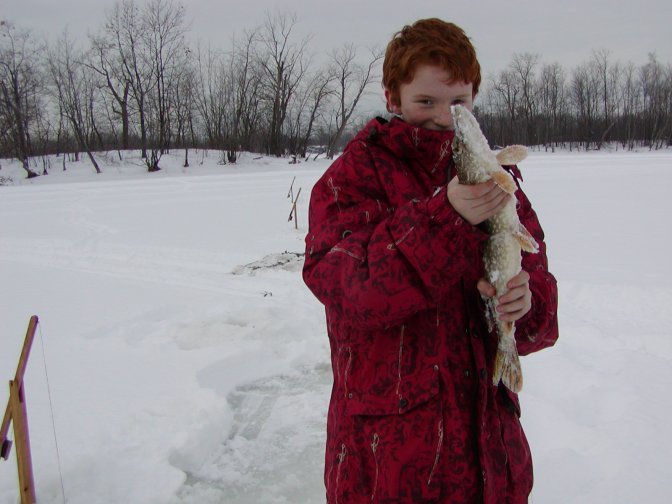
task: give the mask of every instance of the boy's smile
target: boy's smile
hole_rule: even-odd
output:
[[[385,90],[385,95],[388,102],[389,109],[394,113],[401,116],[407,123],[433,130],[454,130],[450,109],[450,105],[461,104],[471,111],[473,107],[473,83],[457,82],[453,81],[449,73],[441,67],[430,65],[419,65],[415,71],[412,81],[399,85],[399,106],[391,103],[390,91]]]

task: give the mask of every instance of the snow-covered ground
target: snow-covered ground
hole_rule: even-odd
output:
[[[217,166],[217,154],[190,153],[190,168],[181,168],[183,152],[162,159],[163,171],[149,175],[134,157],[121,162],[111,154],[102,158],[103,175],[95,175],[87,162],[70,163],[65,173],[56,159],[50,175],[27,181],[14,161],[3,160],[0,176],[12,178],[15,184],[0,188],[0,381],[12,379],[30,315],[38,314],[40,321],[25,380],[36,485],[39,503],[250,503],[323,503],[321,476],[325,416],[331,379],[322,309],[302,283],[300,271],[310,189],[329,162],[321,160],[291,165],[285,161],[246,154],[237,166]],[[672,241],[668,219],[672,212],[672,152],[533,154],[521,164],[527,191],[546,230],[550,264],[559,281],[561,338],[555,348],[524,358],[523,420],[534,455],[536,482],[531,501],[536,504],[663,503],[671,502],[672,403],[668,389],[672,384]],[[14,449],[8,462],[0,462],[0,504],[18,502]],[[294,193],[302,187],[298,208],[298,231],[288,219],[291,203],[286,194],[295,176]],[[3,413],[9,389],[0,387],[0,407]]]

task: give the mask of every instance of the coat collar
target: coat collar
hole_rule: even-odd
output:
[[[452,141],[454,137],[454,131],[434,131],[412,125],[395,116],[389,121],[379,117],[370,121],[358,134],[355,139],[369,144],[378,145],[384,148],[397,158],[417,160],[430,171],[434,171],[438,165],[449,160],[452,156]]]

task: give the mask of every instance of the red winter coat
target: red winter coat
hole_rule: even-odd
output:
[[[447,201],[446,186],[453,168],[451,145],[453,133],[430,131],[397,120],[372,120],[323,175],[312,190],[304,281],[325,306],[334,380],[328,415],[325,478],[329,504],[442,502],[449,503],[525,503],[532,486],[532,466],[529,448],[519,422],[518,396],[490,382],[497,337],[486,330],[483,305],[475,284],[483,276],[482,247],[488,235],[463,220]],[[523,268],[531,274],[532,310],[517,322],[518,351],[523,355],[552,345],[558,337],[556,279],[548,272],[542,229],[524,193],[517,191],[519,218],[540,244],[540,254],[523,256]],[[521,178],[515,166],[511,171]]]

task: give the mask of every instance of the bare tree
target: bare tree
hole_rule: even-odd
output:
[[[53,118],[48,107],[37,107],[35,111],[35,128],[33,128],[32,142],[34,147],[35,154],[41,156],[43,170],[42,174],[48,174],[51,166],[51,159],[49,156],[51,149],[51,144],[53,140],[54,128]]]
[[[599,83],[591,69],[589,64],[582,64],[577,67],[572,75],[570,93],[576,115],[577,129],[574,137],[588,150],[595,139],[596,121],[597,121],[599,101]]]
[[[124,150],[129,148],[130,122],[130,110],[129,103],[131,87],[130,77],[124,72],[119,53],[115,51],[115,43],[110,38],[109,32],[102,36],[95,36],[90,38],[90,54],[89,67],[99,74],[103,81],[108,93],[112,98],[111,110],[114,115],[118,117],[121,123],[121,146]]]
[[[142,9],[132,0],[119,0],[108,13],[105,28],[105,36],[96,49],[100,55],[97,70],[104,75],[111,75],[114,67],[115,81],[111,81],[108,86],[121,110],[122,118],[128,119],[128,92],[132,98],[139,120],[142,154],[150,171],[157,170],[160,157],[170,146],[172,130],[170,123],[174,112],[171,99],[177,95],[170,85],[179,83],[179,72],[186,57],[184,14],[184,8],[172,0],[149,0]],[[146,157],[150,140],[152,148],[151,157]]]
[[[153,75],[153,65],[147,62],[149,57],[143,44],[143,25],[140,11],[134,0],[121,0],[114,4],[112,10],[108,12],[105,27],[106,35],[113,44],[123,77],[123,82],[128,83],[139,120],[139,127],[141,140],[142,158],[147,159],[148,137],[147,133],[148,113],[148,96],[151,90]]]
[[[171,105],[173,119],[171,123],[178,146],[183,147],[190,145],[194,146],[196,142],[195,138],[194,121],[195,112],[194,95],[196,91],[196,71],[189,58],[182,58],[179,65],[179,69],[173,78],[172,84],[170,88],[170,96],[168,101]],[[184,55],[191,55],[191,50],[187,49]]]
[[[322,114],[328,103],[328,98],[335,93],[332,87],[336,77],[331,71],[322,69],[314,74],[312,78],[305,83],[305,89],[298,95],[302,97],[297,103],[295,117],[293,123],[291,143],[290,151],[294,154],[305,158],[308,145],[318,118]]]
[[[539,82],[539,97],[540,113],[543,119],[542,140],[545,146],[554,152],[556,144],[561,135],[561,127],[560,122],[565,113],[565,78],[564,71],[558,63],[548,65],[544,65],[541,70]]]
[[[527,144],[534,144],[538,143],[535,123],[538,105],[537,100],[537,91],[538,87],[536,81],[535,71],[541,57],[536,54],[524,53],[514,55],[510,68],[512,74],[517,82],[517,87],[520,91],[521,100],[520,105],[520,115],[523,119],[523,131],[525,134],[522,141]]]
[[[28,31],[16,31],[12,25],[4,21],[0,21],[0,139],[5,139],[13,156],[20,161],[29,178],[39,176],[30,169],[29,158],[31,154],[30,141],[30,129],[35,120],[36,112],[40,107],[38,96],[42,86],[41,78],[39,72],[39,53],[41,49],[33,40]]]
[[[236,163],[238,151],[242,149],[251,150],[253,137],[258,134],[261,111],[261,73],[256,45],[258,39],[256,31],[244,31],[242,41],[233,37],[231,51],[227,53],[209,47],[206,51],[199,46],[195,60],[198,68],[195,97],[198,111],[210,146],[222,150],[222,162]]]
[[[496,96],[495,105],[500,112],[508,117],[508,135],[503,137],[499,140],[501,144],[518,143],[521,141],[516,134],[517,132],[518,115],[521,90],[517,79],[514,73],[511,69],[507,69],[500,72],[499,76],[492,81],[492,89]]]
[[[641,91],[637,81],[636,69],[633,63],[629,63],[624,68],[620,94],[623,104],[622,108],[623,126],[624,130],[622,140],[623,146],[632,151],[637,134],[637,123],[636,119],[641,109]]]
[[[333,160],[336,148],[359,102],[368,86],[378,77],[375,72],[376,66],[383,56],[383,52],[377,49],[371,49],[367,64],[360,64],[356,61],[357,57],[357,50],[353,44],[346,44],[339,49],[332,52],[331,57],[336,84],[334,94],[336,105],[333,114],[335,130],[330,139],[326,156]]]
[[[60,105],[60,108],[69,124],[81,150],[86,153],[95,169],[96,173],[102,173],[91,149],[90,133],[93,129],[92,115],[89,111],[87,101],[93,93],[91,80],[86,74],[88,67],[82,63],[82,55],[77,52],[66,31],[58,41],[55,47],[49,50],[49,68],[56,96]]]
[[[257,46],[259,41],[258,30],[245,30],[244,36],[240,44],[234,39],[232,44],[233,49],[229,62],[230,66],[229,73],[233,87],[233,113],[230,127],[231,131],[229,139],[229,157],[235,156],[235,152],[240,149],[252,150],[253,137],[257,134],[261,117],[261,112],[263,72]]]
[[[610,52],[604,48],[598,51],[594,51],[590,63],[590,68],[599,90],[599,95],[601,118],[601,123],[599,137],[596,130],[596,146],[599,150],[607,140],[610,132],[617,124],[618,109],[620,101],[617,95],[619,90],[618,81],[620,72],[618,64],[611,64],[609,60]]]
[[[651,148],[660,149],[666,142],[669,144],[671,124],[670,112],[672,111],[672,69],[668,63],[667,69],[658,61],[656,55],[651,53],[647,64],[640,68],[640,84],[642,89],[644,141]]]
[[[282,140],[283,130],[289,104],[306,71],[305,50],[310,39],[305,39],[296,46],[293,42],[292,33],[297,21],[296,15],[288,15],[279,13],[272,16],[267,13],[266,20],[260,34],[262,51],[259,55],[263,76],[262,86],[269,108],[269,127],[267,145],[267,153],[277,156],[283,155],[284,149]]]
[[[225,133],[226,116],[228,112],[227,107],[228,99],[226,65],[223,53],[210,47],[203,49],[199,45],[196,50],[195,59],[196,69],[196,84],[194,97],[203,128],[210,148],[223,148]]]
[[[156,126],[154,142],[159,142],[157,146],[161,153],[165,153],[170,146],[171,138],[171,129],[170,125],[172,104],[170,99],[173,94],[170,88],[172,84],[178,85],[180,71],[183,67],[185,52],[185,45],[184,34],[186,30],[184,23],[184,8],[172,0],[149,0],[143,12],[142,30],[147,59],[147,65],[152,67],[151,89],[153,122]],[[149,167],[156,170],[158,165]]]
[[[508,116],[501,102],[501,98],[494,90],[495,79],[491,77],[482,84],[478,100],[474,105],[474,113],[478,119],[484,132],[486,137],[493,146],[504,145],[506,142],[505,138],[509,136],[508,127]]]

